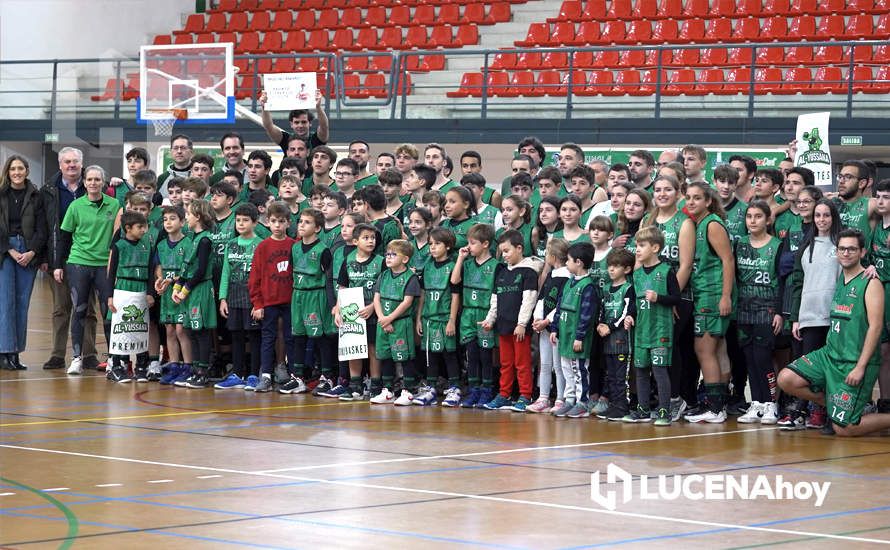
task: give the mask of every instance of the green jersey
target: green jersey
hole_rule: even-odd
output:
[[[590,275],[597,287],[602,292],[610,283],[610,278],[608,272],[608,268],[607,261],[608,253],[605,253],[602,258],[598,260],[594,258],[590,271]]]
[[[780,284],[778,272],[778,265],[782,250],[782,241],[773,235],[762,247],[755,247],[751,244],[749,236],[743,236],[735,243],[736,277],[738,292],[738,299],[736,311],[738,324],[771,324],[775,314],[780,313]]]
[[[334,242],[340,237],[341,233],[342,226],[339,224],[332,228],[323,228],[319,235],[320,240],[322,240],[328,248],[331,248]]]
[[[790,210],[786,210],[779,215],[774,223],[774,234],[781,239],[787,239],[790,241],[799,243],[803,237],[803,220],[801,216],[795,213]]]
[[[117,256],[117,264],[114,289],[132,292],[146,293],[149,276],[149,267],[151,255],[151,248],[147,234],[138,241],[134,242],[124,238],[118,240],[114,245]]]
[[[855,364],[859,359],[869,326],[865,300],[865,294],[869,280],[862,271],[848,282],[844,280],[843,271],[837,280],[835,292],[832,301],[829,321],[830,325],[826,343],[826,350],[832,360],[842,363]],[[874,353],[869,362],[869,367],[877,368],[880,358],[880,353]]]
[[[534,255],[535,251],[532,241],[532,233],[533,225],[530,223],[524,223],[515,229],[522,235],[523,257],[529,257]],[[508,227],[504,227],[496,231],[495,241],[497,242],[501,235],[509,229]]]
[[[454,188],[460,185],[453,180],[450,179],[443,183],[443,185],[438,189],[433,189],[438,191],[443,197],[449,191]]]
[[[414,252],[411,258],[409,265],[417,274],[421,273],[425,265],[430,259],[429,243],[428,241],[421,246],[419,246],[416,240],[412,239],[411,241],[414,248]]]
[[[455,263],[450,259],[440,262],[431,259],[425,264],[421,278],[421,286],[424,292],[424,300],[421,315],[424,320],[447,322],[449,319],[452,300],[452,287],[450,279]]]
[[[711,300],[715,308],[717,302],[722,295],[723,281],[722,261],[711,246],[708,237],[708,228],[711,223],[717,223],[724,231],[726,228],[723,219],[712,213],[704,217],[696,226],[696,245],[691,283],[694,299],[697,303],[701,301],[706,304],[708,309],[712,308]]]
[[[577,237],[573,240],[569,240],[565,235],[563,230],[559,230],[554,232],[552,236],[556,238],[567,240],[570,245],[582,242],[591,242],[590,240],[589,233],[584,231]]]
[[[375,253],[384,254],[387,246],[391,241],[402,238],[402,230],[396,218],[389,216],[373,221],[372,223],[376,229],[380,232],[381,238],[375,249]]]
[[[100,199],[95,202],[90,201],[87,194],[74,200],[69,206],[60,227],[64,231],[72,233],[71,247],[67,263],[93,267],[103,267],[107,266],[113,233],[114,221],[120,206],[117,200],[107,195],[102,194]]]
[[[221,276],[219,296],[221,300],[226,299],[230,308],[251,308],[248,286],[248,281],[255,249],[263,239],[255,235],[248,240],[240,236],[229,240],[224,247],[224,258]]]
[[[539,235],[538,244],[535,253],[536,256],[542,259],[546,257],[546,248],[548,244],[550,239],[554,237],[554,233],[549,232],[545,232],[543,235]]]
[[[589,275],[578,278],[572,277],[564,284],[559,304],[559,311],[558,330],[559,334],[558,345],[558,350],[561,357],[573,359],[588,358],[591,352],[594,332],[593,327],[588,327],[582,340],[582,351],[576,352],[573,348],[573,343],[577,336],[583,306],[582,296],[586,289],[592,288],[595,295],[598,293],[595,283]],[[595,323],[596,319],[591,317],[591,324]]]
[[[369,175],[357,180],[355,183],[355,190],[359,190],[366,187],[373,185],[378,184],[378,175],[374,174]]]
[[[372,255],[364,261],[360,261],[357,256],[358,250],[353,250],[347,256],[341,268],[340,275],[338,281],[343,286],[350,288],[355,288],[362,287],[366,306],[372,304],[374,296],[374,286],[385,266],[383,257],[378,255]]]
[[[190,254],[193,240],[189,237],[184,237],[175,242],[167,239],[157,244],[156,249],[158,261],[164,279],[173,280],[179,276],[187,258]]]
[[[249,184],[250,183],[245,183],[236,199],[236,202],[245,202],[249,201],[250,194],[254,191],[258,191],[261,189],[252,189]],[[272,194],[277,200],[278,196],[278,188],[270,184],[265,186],[265,190]]]
[[[660,262],[654,266],[637,268],[633,274],[633,285],[636,298],[636,314],[634,335],[636,347],[644,348],[671,347],[673,335],[673,308],[662,304],[648,301],[645,296],[647,290],[652,290],[659,296],[668,296],[668,278],[672,270],[669,264]]]
[[[464,308],[482,309],[488,311],[494,283],[494,277],[497,260],[493,257],[489,258],[480,264],[474,257],[467,257],[463,264],[462,283],[462,304]]]
[[[322,253],[328,248],[321,240],[317,240],[305,251],[303,241],[298,241],[292,246],[293,290],[319,290],[325,288],[326,276],[322,266]]]
[[[188,252],[182,272],[180,276],[183,282],[185,282],[195,277],[197,273],[198,263],[198,249],[202,240],[207,240],[212,242],[210,236],[209,231],[205,230],[191,235],[192,245]],[[201,282],[212,280],[213,268],[213,261],[209,262],[206,271],[201,276]]]
[[[393,273],[391,269],[384,269],[379,276],[375,289],[380,296],[380,303],[381,309],[384,315],[391,315],[405,299],[406,295],[412,295],[409,286],[415,288],[418,286],[417,277],[410,270],[406,270],[398,274]],[[410,306],[398,319],[413,318],[414,314],[414,305]]]
[[[496,208],[488,204],[483,204],[482,207],[478,211],[475,218],[476,223],[481,223],[490,225],[494,226],[496,217],[499,212]]]
[[[877,224],[872,233],[870,241],[868,245],[868,262],[876,267],[878,276],[882,282],[890,282],[890,227],[885,227],[882,221]]]
[[[689,218],[683,210],[678,210],[671,218],[661,224],[656,221],[655,226],[663,232],[665,244],[660,253],[660,260],[667,263],[677,272],[680,266],[680,235],[683,223]],[[687,284],[681,293],[681,297],[685,299],[691,299],[691,288],[687,281]]]
[[[838,207],[841,223],[844,227],[857,229],[861,231],[868,241],[871,231],[868,212],[870,199],[867,197],[860,197],[849,202],[844,202],[839,198],[835,199],[835,203]]]
[[[455,250],[467,246],[468,243],[467,234],[470,228],[477,223],[475,217],[470,217],[461,221],[456,221],[449,218],[442,221],[441,226],[450,230],[454,233],[456,240]]]
[[[330,248],[332,255],[332,264],[331,275],[335,288],[342,267],[344,264],[349,254],[356,249],[356,245],[348,245],[341,239],[336,240]]]
[[[745,217],[748,204],[734,197],[733,200],[727,205],[724,208],[726,215],[725,225],[730,236],[731,244],[737,242],[740,237],[747,235],[748,231],[745,222]]]
[[[624,319],[627,315],[631,306],[630,301],[633,297],[632,288],[633,284],[630,279],[626,279],[621,285],[607,285],[601,293],[602,299],[602,308],[599,322],[607,325],[611,331],[604,339],[603,353],[607,355],[625,354],[629,352],[627,332],[624,327]]]
[[[216,224],[212,229],[208,230],[209,236],[213,245],[212,249],[211,260],[214,270],[214,279],[217,280],[221,275],[223,264],[223,260],[227,244],[234,238],[237,238],[237,233],[235,229],[235,215],[233,210],[227,217],[221,220],[217,219]]]

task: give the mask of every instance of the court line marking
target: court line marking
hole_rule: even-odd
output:
[[[52,488],[40,489],[40,491],[45,492],[53,492],[68,491],[71,489],[68,487],[56,487]]]
[[[272,473],[256,472],[185,464],[171,463],[58,450],[8,445],[0,445],[3,448],[123,462],[196,470],[230,473],[251,476],[259,475],[276,478],[319,483],[356,488],[443,496],[509,504],[514,504],[570,511],[590,512],[607,515],[698,526],[725,528],[748,531],[774,533],[885,545],[890,545],[890,540],[885,540],[785,529],[770,528],[656,515],[535,501],[524,499],[516,499],[436,490],[342,481]],[[739,433],[735,432],[714,432],[712,434]]]
[[[11,492],[7,492],[3,493],[0,493],[0,496],[13,496],[17,493]]]
[[[273,474],[287,472],[295,472],[329,468],[335,468],[430,460],[443,460],[455,458],[461,458],[530,452],[545,450],[555,450],[592,447],[598,446],[684,439],[719,436],[731,434],[779,430],[775,428],[760,428],[668,436],[660,436],[654,437],[572,444],[530,447],[478,452],[404,458],[346,462],[257,471],[256,474]]]
[[[353,405],[349,402],[337,402],[335,403],[321,403],[258,407],[235,409],[218,409],[149,414],[145,415],[134,415],[114,417],[105,417],[53,420],[10,423],[1,423],[0,427],[5,427],[81,423],[139,419],[168,417],[205,415],[223,413],[232,413],[258,411],[294,409]]]
[[[171,483],[175,480],[171,479],[160,479],[158,480],[148,480],[147,483],[154,484]]]
[[[108,483],[106,484],[98,484],[94,486],[97,487],[102,488],[113,487],[120,487],[124,485],[120,483]]]

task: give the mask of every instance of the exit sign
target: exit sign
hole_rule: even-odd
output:
[[[851,145],[862,146],[862,136],[842,136],[840,142],[841,145]]]
[[[58,143],[60,139],[60,137],[58,133],[46,133],[44,138],[44,142],[47,143]]]

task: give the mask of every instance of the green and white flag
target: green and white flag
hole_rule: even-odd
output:
[[[815,178],[815,185],[822,187],[831,187],[834,183],[832,176],[832,167],[829,146],[829,112],[799,114],[796,131],[797,149],[793,165],[805,167],[813,171]]]
[[[116,312],[112,313],[109,349],[110,354],[127,356],[148,351],[148,339],[149,323],[148,306],[145,293],[127,291],[115,289],[113,299]]]
[[[359,316],[360,309],[366,307],[362,287],[338,289],[338,302],[340,306],[340,314],[342,321],[339,331],[338,358],[341,362],[353,359],[363,359],[368,357],[367,323],[365,319]]]

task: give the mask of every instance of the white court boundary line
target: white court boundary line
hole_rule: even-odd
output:
[[[258,471],[257,474],[272,474],[276,473],[304,471],[319,469],[394,463],[474,457],[539,451],[544,450],[555,450],[594,447],[598,446],[682,439],[719,436],[733,434],[779,430],[778,426],[773,428],[757,428],[738,430],[669,436],[664,436],[574,444],[530,447],[479,452],[403,458],[366,461],[346,462]]]
[[[48,449],[0,444],[0,448],[47,453],[149,465],[255,476],[259,475],[274,478],[366,489],[370,489],[440,496],[455,498],[524,505],[571,511],[591,512],[600,514],[698,526],[819,538],[876,544],[890,545],[890,540],[885,540],[793,530],[751,526],[689,519],[629,512],[615,511],[605,509],[518,499],[423,489],[379,485],[347,481],[320,479],[299,476],[248,471],[145,460]]]

